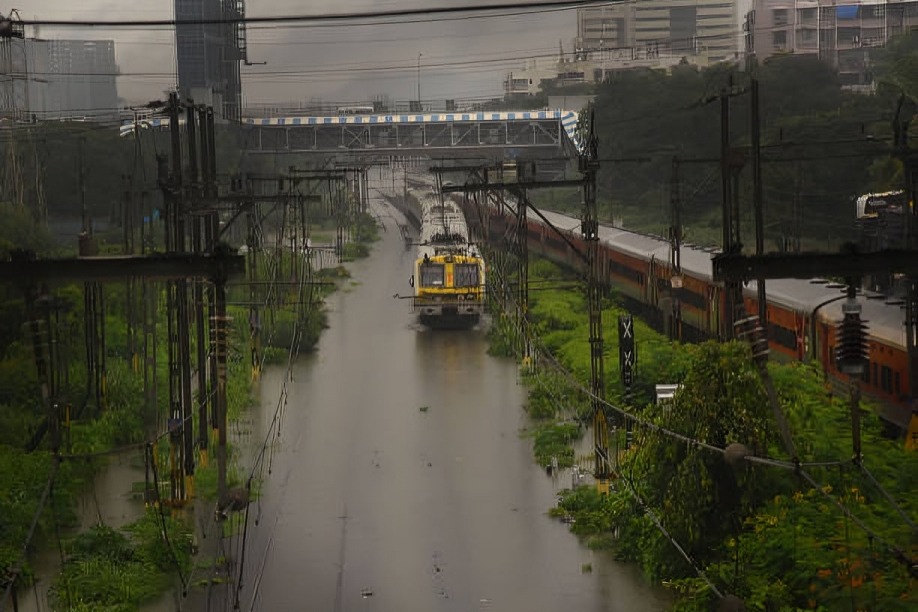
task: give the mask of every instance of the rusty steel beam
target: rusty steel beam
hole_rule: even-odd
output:
[[[548,181],[524,181],[504,183],[472,184],[443,186],[439,189],[441,193],[460,193],[497,190],[508,190],[531,189],[561,187],[583,187],[586,181],[583,179],[568,179],[570,180]]]
[[[95,282],[122,281],[131,278],[143,278],[149,280],[157,280],[198,277],[211,278],[231,278],[243,276],[245,272],[245,258],[240,255],[171,254],[167,255],[137,256],[85,257],[61,259],[41,259],[0,262],[0,282],[13,283],[30,283],[38,281],[72,281]]]

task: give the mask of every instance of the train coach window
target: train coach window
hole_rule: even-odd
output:
[[[445,266],[441,264],[425,264],[420,267],[420,287],[442,287],[444,284],[444,270]]]
[[[704,296],[689,290],[684,287],[678,290],[678,296],[681,302],[689,305],[699,310],[705,310],[707,306],[707,302]]]
[[[476,287],[480,284],[479,279],[479,267],[475,264],[456,264],[454,267],[454,287]]]
[[[643,277],[642,273],[636,271],[624,264],[615,260],[609,260],[609,269],[612,274],[633,282],[639,285],[642,281]]]
[[[793,350],[797,349],[796,333],[783,327],[772,323],[768,323],[769,335],[772,340],[782,347]]]

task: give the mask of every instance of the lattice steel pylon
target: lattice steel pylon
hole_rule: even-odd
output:
[[[594,475],[600,494],[606,494],[609,490],[609,481],[612,474],[609,452],[609,436],[604,403],[605,391],[603,353],[601,272],[599,255],[598,216],[596,197],[596,175],[599,167],[598,154],[598,141],[594,131],[594,116],[592,104],[581,117],[581,123],[578,127],[583,144],[583,152],[580,157],[580,171],[584,175],[582,221],[581,229],[586,247],[589,272],[587,287],[590,329],[591,365],[591,404],[593,419],[594,457]]]
[[[12,10],[9,16],[0,17],[0,130],[2,130],[2,141],[6,151],[2,176],[0,199],[11,203],[18,208],[24,207],[25,194],[22,165],[16,146],[15,130],[24,119],[29,117],[28,100],[28,66],[24,30],[24,26],[16,10]]]
[[[0,17],[0,118],[11,126],[17,121],[29,118],[29,92],[28,61],[24,27],[17,11],[13,9],[8,16]]]

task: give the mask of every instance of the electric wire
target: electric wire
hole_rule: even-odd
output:
[[[627,478],[622,478],[629,492],[644,512],[667,539],[719,599],[723,599],[723,595],[703,571],[673,536],[666,529],[656,515],[643,500],[630,483]],[[517,335],[526,338],[535,345],[533,349],[533,363],[538,364],[537,356],[551,355],[541,344],[541,340],[537,332],[533,330],[530,321],[520,313],[519,305],[514,298],[501,292],[499,294],[503,312],[507,312],[508,301],[514,308],[509,312],[515,312],[517,316],[513,317],[517,328]],[[507,252],[513,252],[513,245],[507,244]],[[559,372],[563,375],[568,374],[566,367]],[[574,383],[573,387],[583,389],[578,383]],[[505,236],[505,243],[510,243],[509,237]],[[522,239],[528,239],[524,235]]]
[[[696,573],[708,586],[718,599],[724,599],[724,596],[703,570],[673,536],[668,531],[650,507],[641,497],[632,485],[630,476],[621,479],[624,482],[629,493],[637,502],[641,509],[651,520],[662,534],[668,539],[670,543],[680,554],[693,569]]]
[[[57,511],[54,507],[54,487],[52,483],[50,494],[50,508],[52,515],[56,545],[58,550],[62,573],[66,565],[66,559],[60,531],[60,523]],[[65,581],[63,591],[66,610],[71,610],[73,604],[69,581]]]
[[[809,467],[840,467],[850,464],[853,460],[806,463],[797,461],[791,462],[747,455],[742,458],[746,461],[793,471],[801,476],[828,498],[872,539],[877,541],[893,554],[894,558],[907,567],[910,574],[918,577],[918,565],[901,549],[880,536],[859,519],[845,506],[821,486],[805,470]],[[539,350],[539,355],[544,358],[575,387],[605,408],[610,409],[632,422],[694,446],[710,451],[725,454],[726,450],[664,428],[630,413],[597,396],[579,382],[567,368],[560,364],[551,352],[546,350],[538,334],[531,329],[531,323],[524,318],[518,317],[518,333],[527,333],[522,329],[528,326],[530,335]],[[505,302],[510,301],[518,311],[519,307],[511,297],[506,297]]]
[[[288,360],[278,404],[273,418],[261,449],[254,460],[252,469],[246,483],[246,488],[250,492],[255,473],[263,463],[263,458],[275,428],[279,431],[282,408],[287,404],[287,385],[295,357],[298,353],[301,336],[301,325],[304,294],[309,284],[310,274],[304,274],[299,287],[299,299],[297,303],[297,313],[295,318],[294,329],[288,353]],[[250,511],[247,505],[243,527],[243,536],[239,567],[239,573],[234,598],[234,609],[239,609],[241,591],[243,583],[242,579],[245,568],[244,564]]]
[[[857,461],[858,466],[870,482],[896,511],[909,526],[914,531],[918,532],[918,526],[905,511],[892,497],[867,468],[862,461]]]
[[[170,558],[174,565],[182,586],[182,593],[183,597],[187,594],[188,588],[188,584],[183,574],[177,555],[168,535],[168,530],[161,496],[157,465],[155,458],[155,451],[153,443],[148,443],[147,446],[148,459],[151,466],[154,483],[154,492],[156,499],[156,507],[162,534],[163,540],[170,554]]]
[[[60,463],[59,458],[55,455],[52,459],[52,464],[43,493],[39,501],[38,507],[34,515],[24,543],[16,561],[11,567],[11,578],[4,591],[3,597],[0,600],[0,612],[5,609],[6,604],[11,596],[14,585],[22,568],[28,554],[29,547],[35,534],[41,516],[50,497],[53,485],[59,472]]]
[[[555,9],[567,10],[598,5],[609,5],[629,3],[637,0],[612,1],[606,0],[547,0],[543,2],[510,2],[485,5],[412,8],[345,13],[335,13],[264,16],[254,16],[214,19],[94,20],[64,20],[44,19],[22,20],[23,26],[107,27],[167,27],[201,25],[267,24],[311,23],[389,18],[414,17],[427,17],[445,15],[473,13],[482,13],[478,15],[466,15],[465,18],[491,18],[497,13],[511,14],[534,14]],[[523,11],[518,13],[512,11]]]

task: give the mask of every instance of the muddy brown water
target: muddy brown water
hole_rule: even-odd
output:
[[[288,381],[288,399],[261,500],[251,508],[239,610],[329,612],[468,612],[480,609],[501,612],[655,612],[667,609],[667,594],[647,585],[635,568],[614,562],[607,553],[589,551],[563,524],[546,516],[559,491],[571,484],[569,472],[551,478],[533,462],[530,440],[520,435],[529,425],[524,412],[525,393],[514,362],[487,356],[486,322],[476,330],[456,332],[429,331],[417,325],[406,301],[393,298],[394,294],[408,295],[414,248],[405,247],[397,224],[405,222],[380,196],[392,179],[376,173],[371,211],[386,228],[371,258],[348,265],[354,276],[328,299],[329,324],[315,353],[299,358]],[[101,510],[105,522],[118,527],[140,516],[143,506],[129,495],[131,483],[143,479],[143,472],[117,460],[97,478],[95,495],[87,495],[81,506],[84,525],[92,524]],[[247,472],[275,413],[285,372],[273,367],[264,373],[257,391],[261,401],[231,433]],[[143,608],[145,612],[232,610],[238,594],[232,585],[193,589],[187,598],[173,592]],[[20,598],[20,611],[35,612],[49,610],[41,587],[36,601],[28,593]],[[54,574],[57,551],[38,559],[44,574]],[[225,541],[225,549],[238,556],[240,537]]]
[[[393,298],[393,294],[409,294],[413,249],[406,249],[397,227],[398,214],[383,205],[375,188],[373,210],[387,227],[371,258],[352,264],[353,282],[329,299],[329,324],[316,353],[301,359],[294,369],[279,442],[257,514],[260,526],[251,528],[247,546],[245,580],[239,596],[241,610],[294,610],[332,612],[414,612],[490,610],[508,612],[597,611],[648,612],[666,609],[667,598],[657,589],[647,586],[636,570],[586,549],[564,525],[546,516],[560,489],[570,485],[568,473],[552,480],[532,460],[531,441],[519,435],[528,425],[523,408],[525,397],[514,362],[488,356],[485,331],[435,332],[418,327],[406,301]],[[261,433],[274,415],[281,372],[268,372],[261,383],[265,409],[253,418],[253,428]],[[224,597],[217,589],[200,610],[224,610]]]

